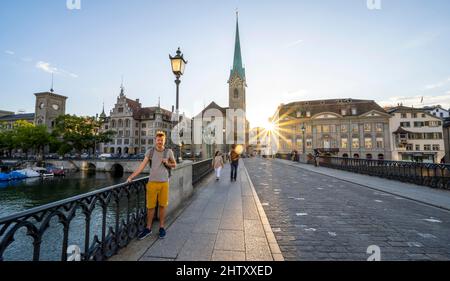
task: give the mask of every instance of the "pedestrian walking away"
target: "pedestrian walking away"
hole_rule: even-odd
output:
[[[224,163],[222,153],[219,152],[221,151],[217,151],[213,160],[212,165],[215,171],[216,176],[216,180],[219,181],[221,174],[221,170],[223,169],[224,165]]]
[[[142,240],[147,237],[152,233],[152,225],[157,202],[159,206],[159,220],[160,224],[159,233],[159,238],[165,238],[166,234],[165,225],[165,211],[169,203],[169,180],[171,173],[171,169],[176,168],[176,162],[174,156],[173,151],[165,147],[166,136],[164,132],[157,132],[155,141],[156,146],[147,151],[144,159],[138,168],[127,180],[128,183],[132,182],[134,178],[141,174],[149,163],[151,169],[149,181],[146,187],[147,211],[147,225],[145,229],[138,234],[138,239]]]
[[[236,181],[237,177],[237,173],[239,162],[240,156],[238,152],[236,152],[236,149],[237,147],[234,143],[232,146],[232,151],[230,152],[231,170],[231,181]]]

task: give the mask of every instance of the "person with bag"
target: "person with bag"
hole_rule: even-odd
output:
[[[217,151],[213,160],[212,165],[215,171],[216,177],[216,181],[219,181],[221,173],[222,168],[224,167],[224,163],[222,154],[218,151]]]
[[[232,148],[231,152],[230,152],[231,170],[231,181],[236,181],[239,162],[240,157],[239,153],[236,152],[236,148],[237,148],[236,144],[233,144],[231,148]]]
[[[135,177],[142,173],[148,163],[151,169],[149,181],[146,187],[147,211],[147,227],[142,232],[138,234],[138,239],[141,240],[149,236],[152,232],[152,225],[156,206],[158,201],[159,207],[159,219],[160,223],[159,234],[159,238],[165,238],[166,234],[165,225],[165,211],[169,203],[169,179],[171,175],[171,169],[176,168],[176,161],[172,150],[165,147],[166,136],[164,132],[157,132],[156,137],[156,146],[147,151],[144,159],[138,168],[127,180],[128,183],[132,182]]]

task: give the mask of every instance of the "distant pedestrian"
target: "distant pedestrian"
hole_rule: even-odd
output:
[[[314,159],[314,164],[317,168],[319,165],[319,158],[320,154],[318,150],[319,149],[314,149],[314,155],[313,153]]]
[[[236,144],[233,144],[231,148],[232,148],[232,151],[230,152],[231,170],[231,181],[236,181],[237,177],[237,173],[239,162],[240,157],[239,153],[236,152],[236,148],[237,148]]]
[[[216,181],[218,181],[219,180],[221,175],[221,171],[224,166],[224,163],[222,154],[218,151],[217,151],[213,160],[212,165],[215,171],[216,177]]]

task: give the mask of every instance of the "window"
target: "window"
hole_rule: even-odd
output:
[[[408,151],[412,151],[413,149],[413,144],[407,144],[406,147],[407,152]]]
[[[424,145],[424,151],[431,151],[431,145],[427,144],[429,145]]]
[[[153,145],[153,139],[149,139],[148,142],[149,145]]]
[[[125,137],[130,137],[130,131],[128,130],[126,131],[125,132]]]
[[[118,127],[123,127],[123,120],[121,119],[119,119],[118,123]]]
[[[321,133],[322,131],[322,127],[323,126],[320,125],[316,126],[316,131],[317,133]]]
[[[423,127],[424,126],[424,122],[414,122],[414,127]]]
[[[427,121],[429,122],[425,122],[425,126],[436,127],[438,127],[442,125],[441,121]]]
[[[384,124],[382,123],[377,123],[376,126],[376,131],[379,132],[383,132],[384,128]]]
[[[444,114],[442,113],[440,113],[440,117],[443,118],[444,116]]]
[[[139,145],[139,139],[135,139],[135,145]]]
[[[116,126],[116,121],[114,120],[112,120],[112,128],[115,128]]]
[[[312,133],[312,126],[311,125],[307,125],[306,128],[306,133]]]
[[[348,147],[348,139],[346,138],[342,138],[341,141],[341,148],[343,149],[347,149]]]
[[[122,145],[122,139],[117,139],[117,145]]]
[[[123,131],[119,131],[118,134],[119,137],[123,137]]]
[[[145,139],[141,139],[141,145],[145,145],[146,144],[146,140]]]
[[[306,142],[306,147],[308,148],[312,148],[312,139],[307,139]]]
[[[347,110],[345,109],[341,109],[341,115],[343,116],[347,115]]]
[[[347,133],[348,131],[348,126],[346,125],[341,125],[341,132],[343,133]]]
[[[401,113],[401,118],[407,118],[407,114],[405,113]]]
[[[141,131],[141,136],[145,137],[146,135],[146,131]]]
[[[356,132],[355,133],[359,132],[359,128],[358,124],[352,124],[352,132]]]
[[[400,122],[400,126],[403,127],[410,127],[410,122]]]
[[[377,137],[376,140],[376,145],[378,149],[383,149],[384,147],[384,139],[381,137]]]
[[[357,109],[356,108],[352,108],[352,115],[357,115]]]
[[[421,116],[423,117],[421,118],[425,118],[426,116],[427,115],[423,113]]]
[[[366,137],[365,140],[365,148],[367,149],[371,149],[373,148],[372,143],[372,138],[370,138]]]
[[[234,92],[234,98],[237,99],[239,98],[239,93],[237,89],[235,89]]]
[[[330,131],[330,126],[328,125],[323,125],[322,128],[323,133],[329,133]]]
[[[416,144],[415,146],[415,150],[418,151],[420,151],[420,144]]]
[[[365,125],[364,123],[364,131],[366,132],[370,132],[371,130],[371,124],[370,123],[366,123]]]
[[[434,151],[439,151],[440,149],[440,145],[438,144],[433,144],[432,149]]]
[[[123,107],[119,107],[118,110],[119,113],[123,113],[124,111]]]
[[[311,117],[311,112],[309,111],[307,111],[306,114],[307,117]]]
[[[297,118],[301,118],[302,116],[302,114],[299,110],[297,113]]]
[[[129,139],[125,139],[124,141],[124,145],[129,145]]]
[[[418,118],[417,113],[413,113],[412,116],[412,118],[417,118],[417,116]]]
[[[146,128],[146,123],[142,123],[141,127],[144,128]]]
[[[135,136],[139,136],[139,131],[137,130],[135,130]]]
[[[353,138],[352,141],[352,148],[359,148],[359,138]]]

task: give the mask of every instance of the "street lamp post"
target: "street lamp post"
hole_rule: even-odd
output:
[[[305,127],[303,123],[301,130],[302,130],[302,136],[303,140],[302,138],[303,155],[305,155],[306,152],[305,147]]]
[[[176,54],[173,58],[169,53],[169,57],[171,61],[171,65],[172,71],[174,74],[176,78],[175,82],[176,86],[176,123],[174,120],[173,123],[174,127],[179,121],[179,84],[181,83],[180,78],[184,73],[185,66],[187,63],[183,57],[183,55],[180,50],[180,48],[177,49]],[[176,146],[176,152],[175,150],[177,161],[178,163],[182,161],[182,160],[180,152],[182,150],[178,147],[182,144],[179,142]],[[177,140],[178,140],[180,136],[179,137],[178,127],[177,129]]]

